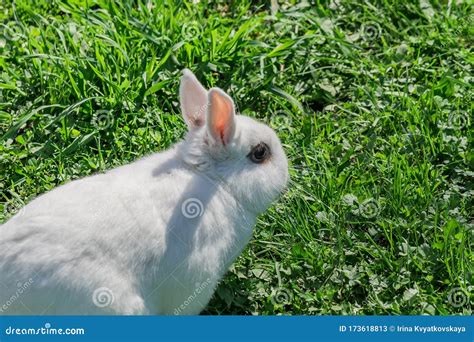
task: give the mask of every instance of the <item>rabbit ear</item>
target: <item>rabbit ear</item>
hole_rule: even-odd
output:
[[[206,90],[197,79],[195,75],[188,69],[184,69],[180,85],[180,101],[182,113],[185,121],[190,129],[196,128],[204,125],[208,99]]]
[[[218,88],[211,88],[208,94],[208,98],[209,104],[208,103],[207,124],[208,130],[215,142],[225,146],[230,142],[234,135],[235,129],[235,109],[233,101],[225,92]]]

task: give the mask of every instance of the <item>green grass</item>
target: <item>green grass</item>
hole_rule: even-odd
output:
[[[241,113],[261,119],[276,128],[290,159],[292,183],[284,197],[260,218],[252,241],[221,283],[205,314],[472,314],[473,298],[474,176],[472,83],[474,14],[472,6],[462,2],[401,1],[281,3],[277,11],[270,6],[270,1],[200,2],[88,1],[6,1],[1,4],[0,71],[0,214],[1,223],[32,198],[64,182],[115,167],[170,146],[182,137],[186,127],[180,116],[177,93],[180,71],[189,66],[207,87],[219,86],[233,95]]]

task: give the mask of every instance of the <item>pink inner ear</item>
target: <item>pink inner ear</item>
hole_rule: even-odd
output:
[[[222,144],[225,146],[227,142],[226,143],[225,134],[225,127],[226,126],[222,125],[217,129],[219,129],[220,137]]]
[[[220,139],[220,140],[224,146],[229,142],[232,137],[234,127],[233,116],[234,115],[233,108],[232,100],[224,93],[220,91],[212,91],[210,100],[211,104],[210,123],[210,128],[211,132],[215,139]]]

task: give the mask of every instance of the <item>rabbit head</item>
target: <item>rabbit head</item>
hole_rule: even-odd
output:
[[[287,160],[280,141],[274,131],[267,126],[249,117],[236,114],[233,100],[225,92],[218,88],[213,88],[208,91],[199,82],[193,73],[185,68],[181,79],[180,92],[181,109],[184,119],[188,126],[188,133],[185,140],[180,146],[179,150],[182,159],[189,166],[218,182],[223,183],[244,208],[257,214],[265,211],[284,189],[289,178]]]

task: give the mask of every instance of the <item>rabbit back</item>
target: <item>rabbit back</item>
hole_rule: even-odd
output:
[[[236,200],[216,182],[193,172],[177,161],[176,150],[172,149],[107,172],[68,183],[35,199],[18,214],[0,228],[0,307],[16,295],[18,284],[32,283],[4,312],[10,314],[96,314],[199,313],[209,300],[219,279],[250,239],[254,218],[239,206]],[[102,306],[99,295],[111,302]]]

